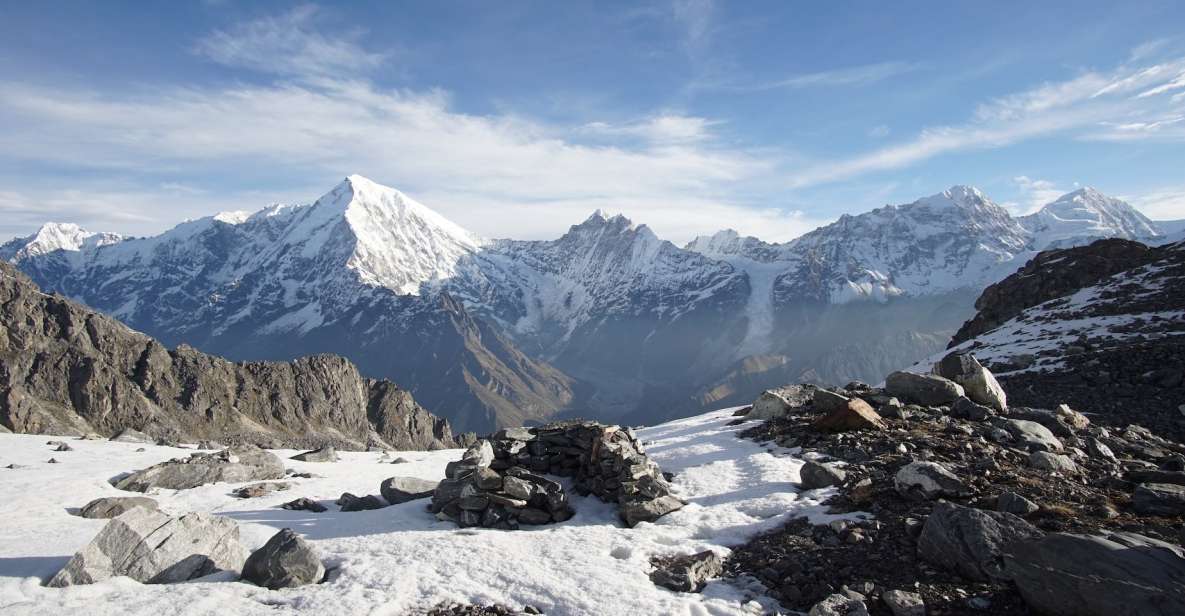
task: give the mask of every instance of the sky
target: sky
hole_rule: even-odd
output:
[[[677,243],[726,227],[771,241],[785,241],[844,214],[915,200],[957,184],[973,184],[1016,214],[1028,213],[1066,192],[1088,185],[1131,202],[1155,220],[1185,219],[1185,3],[1169,1],[821,3],[691,0],[640,2],[451,1],[302,4],[235,0],[153,3],[99,2],[0,3],[0,238],[31,233],[45,221],[74,222],[95,231],[150,235],[188,219],[230,210],[257,210],[273,203],[309,203],[354,172],[394,187],[484,237],[554,238],[598,209],[622,214]]]

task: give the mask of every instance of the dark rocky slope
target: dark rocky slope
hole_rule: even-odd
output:
[[[331,443],[341,447],[357,448],[377,444],[403,449],[431,449],[455,445],[449,424],[418,406],[410,394],[387,381],[364,378],[353,364],[339,356],[317,355],[286,363],[255,362],[234,363],[182,346],[172,350],[114,320],[59,296],[46,294],[8,263],[0,263],[0,425],[17,432],[65,434],[99,433],[108,436],[126,429],[136,429],[161,439],[283,443],[293,446]]]

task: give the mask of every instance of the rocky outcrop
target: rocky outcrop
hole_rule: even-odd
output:
[[[280,479],[286,475],[283,463],[274,454],[251,445],[240,445],[215,453],[198,453],[186,458],[173,459],[113,480],[112,484],[118,489],[141,492],[156,488],[180,490],[217,482],[239,482]]]
[[[965,394],[963,387],[954,382],[940,376],[898,371],[887,376],[885,386],[887,392],[903,401],[928,406],[933,406],[951,404]]]
[[[440,482],[412,477],[392,477],[383,481],[380,486],[380,493],[387,502],[392,505],[430,497]]]
[[[924,560],[947,569],[955,570],[968,579],[980,581],[1009,579],[1005,571],[1002,551],[1005,546],[1015,541],[1040,537],[1042,533],[1026,521],[1011,514],[964,507],[948,503],[939,503],[927,519],[918,542],[918,555]]]
[[[243,579],[257,585],[271,589],[292,588],[321,582],[325,576],[325,568],[320,557],[311,544],[290,529],[285,528],[272,537],[265,545],[248,557],[242,569]]]
[[[59,296],[45,294],[8,263],[0,262],[0,423],[16,432],[82,435],[95,432],[107,435],[145,433],[151,440],[257,442],[280,441],[291,446],[332,444],[355,449],[377,442],[395,449],[429,449],[454,446],[450,426],[418,406],[409,393],[388,382],[364,378],[353,364],[340,357],[325,355],[306,357],[287,363],[232,363],[183,346],[172,350],[114,320]]]
[[[126,576],[143,583],[156,584],[183,582],[222,570],[240,571],[247,557],[246,551],[240,543],[238,526],[232,520],[203,513],[191,513],[177,517],[142,508],[135,508],[109,521],[90,544],[74,555],[64,568],[50,580],[48,586],[57,587],[94,583],[118,576]]]
[[[79,515],[84,518],[93,519],[112,519],[134,508],[142,508],[152,511],[158,510],[158,505],[155,500],[145,497],[105,497],[91,501],[81,508]]]

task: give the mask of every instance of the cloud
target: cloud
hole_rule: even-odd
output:
[[[653,143],[686,143],[706,140],[712,137],[710,128],[722,122],[700,117],[677,114],[661,114],[643,120],[619,124],[600,122],[589,123],[578,128],[576,133],[594,136],[620,137],[624,136],[640,138]]]
[[[863,86],[919,70],[923,66],[915,63],[892,61],[820,72],[797,75],[775,81],[742,87],[751,90],[765,90],[787,88]]]
[[[886,137],[890,134],[890,128],[886,125],[881,124],[873,127],[868,130],[868,135],[869,137],[878,139]]]
[[[1024,198],[1022,203],[1016,204],[1007,204],[1014,214],[1023,215],[1033,213],[1045,205],[1056,200],[1068,191],[1059,188],[1052,182],[1047,180],[1035,179],[1023,175],[1012,178]]]
[[[295,76],[329,76],[358,74],[379,66],[385,58],[384,54],[368,52],[351,39],[358,36],[358,31],[345,38],[328,38],[313,29],[313,22],[319,10],[315,5],[302,5],[280,15],[265,17],[236,25],[226,30],[217,30],[198,41],[194,48],[196,53],[224,65],[265,73]]]
[[[1148,217],[1154,220],[1185,220],[1185,186],[1176,186],[1174,187],[1162,187],[1141,195],[1125,197],[1123,198],[1135,206]]]

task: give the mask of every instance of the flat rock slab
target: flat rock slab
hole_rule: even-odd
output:
[[[71,559],[63,569],[49,581],[49,587],[60,587],[93,583],[119,576],[126,576],[143,583],[155,584],[183,582],[222,570],[240,571],[248,554],[240,543],[238,526],[233,520],[203,513],[192,513],[177,517],[137,507],[109,521],[94,539]]]
[[[250,555],[243,567],[242,578],[252,583],[271,589],[291,588],[318,583],[324,579],[326,571],[318,554],[311,544],[290,529],[285,528],[275,535],[262,547]]]
[[[152,511],[158,510],[158,504],[155,500],[145,497],[106,497],[93,500],[83,506],[79,514],[82,518],[95,519],[111,519],[119,516],[134,508],[142,508]]]
[[[284,477],[285,471],[282,461],[275,455],[251,445],[240,445],[220,452],[195,454],[187,458],[170,460],[136,472],[112,482],[116,488],[129,491],[144,492],[152,488],[187,489],[215,482],[241,482],[280,479]]]
[[[925,406],[939,406],[952,404],[961,397],[966,396],[963,387],[952,381],[936,375],[923,375],[902,371],[898,371],[890,374],[886,379],[886,389],[889,395],[896,397],[906,402],[919,404]]]
[[[431,497],[434,491],[440,482],[411,477],[392,477],[383,481],[380,486],[380,493],[387,502],[393,505],[420,499]]]
[[[314,450],[301,453],[291,457],[292,460],[307,462],[321,463],[338,462],[340,459],[334,447],[330,446]]]

